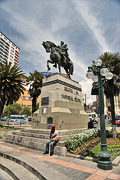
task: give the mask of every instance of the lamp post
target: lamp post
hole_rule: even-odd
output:
[[[108,79],[112,79],[113,75],[110,71],[109,73],[109,69],[105,67],[101,60],[96,60],[94,66],[95,67],[88,67],[88,71],[86,75],[86,76],[88,79],[92,79],[95,83],[96,82],[98,81],[99,95],[99,100],[100,116],[100,126],[101,142],[101,150],[99,154],[98,155],[98,162],[97,166],[102,169],[107,170],[113,169],[112,168],[112,160],[111,162],[110,157],[111,157],[107,150],[106,135],[105,121],[104,112],[104,104],[103,91],[102,80],[102,76],[105,76],[107,80]]]

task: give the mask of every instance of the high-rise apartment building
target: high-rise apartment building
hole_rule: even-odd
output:
[[[11,62],[11,65],[14,66],[14,65],[16,66],[18,65],[18,61],[20,49],[9,39],[1,32],[0,33],[0,62],[4,63],[5,64],[7,60],[8,63]]]

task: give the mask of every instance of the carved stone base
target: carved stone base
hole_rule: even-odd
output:
[[[83,104],[83,100],[81,86],[78,82],[72,80],[59,74],[54,74],[47,78],[44,78],[43,83],[40,100],[39,111],[38,113],[34,113],[33,119],[33,123],[35,128],[45,129],[50,128],[51,124],[55,124],[57,129],[73,129],[88,128],[88,123],[89,119],[87,114],[84,110]]]

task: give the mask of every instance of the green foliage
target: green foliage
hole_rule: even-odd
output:
[[[117,156],[120,156],[120,148],[118,149],[112,149],[107,151],[109,152],[111,156],[111,160],[113,161]]]
[[[24,115],[31,116],[31,112],[29,107],[24,107],[21,113],[21,115]]]
[[[17,130],[21,128],[15,128],[10,126],[6,126],[0,125],[0,129],[3,130],[7,129],[8,130]]]
[[[109,139],[107,139],[107,145],[108,149],[119,148],[120,148],[120,139],[118,138],[115,139],[111,138]]]
[[[112,54],[114,53],[105,52],[102,56],[98,57],[103,61],[101,62],[104,62],[107,67],[109,67],[110,70],[113,74],[113,78],[110,80],[105,79],[107,78],[103,78],[103,82],[104,92],[107,98],[110,98],[111,109],[112,119],[112,125],[115,125],[115,113],[114,100],[114,96],[117,96],[119,94],[120,90],[120,84],[119,86],[120,78],[120,57],[119,53],[116,53]]]
[[[113,74],[119,75],[120,73],[120,57],[119,53],[115,53],[105,52],[102,56],[98,57],[103,61],[101,62],[104,62],[106,66],[110,68],[110,72],[111,70]]]
[[[112,54],[114,53],[105,52],[102,56],[98,57],[103,61],[101,62],[104,62],[106,66],[110,68],[110,70],[113,74],[114,75],[112,79],[110,80],[105,80],[103,83],[104,88],[104,92],[108,98],[109,96],[110,98],[111,92],[114,95],[118,95],[119,91],[120,91],[120,87],[118,87],[118,82],[117,84],[118,80],[120,83],[120,77],[119,79],[120,71],[120,57],[119,53],[116,53]]]
[[[94,155],[98,155],[96,154],[100,153],[101,147],[101,143],[98,143],[95,147],[94,146],[92,150],[91,150]]]
[[[32,74],[30,71],[30,74],[28,78],[27,77],[27,81],[28,83],[26,84],[30,84],[29,93],[32,98],[32,113],[33,113],[37,110],[36,103],[37,98],[40,94],[41,93],[42,81],[44,76],[39,72],[35,70]]]
[[[20,114],[20,113],[22,109],[21,105],[17,103],[15,103],[15,102],[11,105],[6,106],[4,111],[4,115],[8,115],[8,116],[12,115],[16,115]]]
[[[90,130],[86,130],[83,132],[70,138],[70,140],[65,141],[65,145],[68,150],[69,151],[74,150],[79,146],[86,142],[88,140],[94,137],[97,137],[99,134],[99,130],[97,129],[88,129]]]
[[[39,108],[39,103],[37,103],[36,106],[36,110],[40,109]]]
[[[29,93],[31,97],[35,97],[34,96],[38,97],[40,95],[41,91],[40,88],[41,90],[42,85],[43,75],[39,72],[35,70],[32,74],[30,71],[30,74],[27,80],[29,82],[27,83],[31,85],[30,86]]]
[[[1,104],[0,109],[0,118],[3,112],[4,107],[5,105],[9,106],[8,105],[13,103],[13,102],[18,100],[21,95],[21,93],[24,94],[25,87],[24,86],[26,85],[25,81],[26,83],[26,78],[21,68],[19,67],[13,66],[12,67],[10,62],[9,65],[6,61],[6,64],[4,64],[0,63],[0,84],[1,82],[0,89],[1,87],[0,92],[1,99],[0,106]]]
[[[119,154],[120,156],[120,139],[116,138],[118,139],[108,138],[107,139],[107,146],[108,152],[109,152],[111,156],[111,160],[114,160]],[[89,151],[84,154],[86,156],[92,157],[96,156],[100,153],[101,147],[101,143],[99,143],[95,146]]]

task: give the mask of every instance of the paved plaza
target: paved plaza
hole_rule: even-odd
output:
[[[39,178],[38,177],[34,178],[34,179],[44,179],[53,180],[51,179],[60,180],[110,180],[115,179],[120,180],[120,164],[117,166],[113,166],[113,170],[102,170],[98,168],[96,163],[91,161],[84,160],[72,158],[64,156],[59,156],[55,155],[51,156],[47,155],[43,155],[41,151],[32,150],[27,148],[12,144],[6,143],[2,141],[0,141],[0,152],[1,156],[0,157],[1,161],[0,162],[0,167],[2,163],[5,164],[7,160],[8,161],[13,160],[11,161],[16,161],[15,164],[22,162],[21,165],[25,164],[24,165],[27,169],[35,174],[36,171],[36,177],[39,173]],[[0,176],[0,180],[8,180],[8,176],[5,172],[1,170]],[[19,169],[19,174],[22,173],[22,171],[23,167]],[[17,165],[14,166],[14,171],[17,171]],[[24,171],[23,171],[24,174],[26,172]],[[4,159],[6,160],[4,163]],[[32,176],[31,174],[31,178],[32,180]],[[26,180],[28,180],[27,177]],[[29,169],[28,167],[29,164]]]

